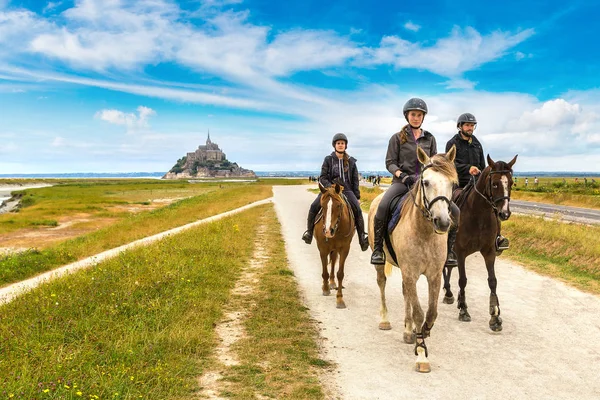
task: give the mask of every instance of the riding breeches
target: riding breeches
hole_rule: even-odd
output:
[[[391,202],[395,197],[403,195],[408,192],[408,187],[400,182],[394,182],[388,189],[385,193],[380,203],[379,203],[375,217],[380,220],[383,221],[387,220],[389,207]]]

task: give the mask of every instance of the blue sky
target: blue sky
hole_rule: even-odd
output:
[[[205,142],[207,130],[231,160],[253,170],[318,170],[336,131],[349,135],[349,153],[358,159],[359,170],[383,170],[388,138],[403,126],[402,106],[409,97],[422,97],[430,107],[423,127],[435,134],[440,152],[456,131],[455,119],[463,112],[472,112],[480,121],[476,134],[494,160],[507,160],[519,153],[516,171],[600,171],[600,53],[594,50],[599,33],[600,6],[594,2],[522,1],[489,2],[451,1],[390,2],[355,1],[308,1],[298,2],[222,0],[195,1],[145,0],[86,0],[66,1],[0,0],[0,173],[167,171],[178,158]]]

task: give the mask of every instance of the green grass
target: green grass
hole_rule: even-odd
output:
[[[502,254],[523,264],[528,268],[545,275],[562,280],[580,289],[600,295],[600,226],[589,226],[578,224],[571,224],[534,217],[513,215],[510,219],[502,224],[502,233],[511,239],[511,248]]]
[[[13,191],[13,197],[21,200],[20,207],[17,213],[9,213],[0,215],[0,234],[10,233],[31,226],[33,221],[47,220],[50,215],[55,220],[81,214],[85,214],[88,219],[111,217],[112,218],[124,218],[130,213],[125,209],[116,207],[131,205],[150,205],[153,200],[168,198],[179,198],[199,195],[221,189],[217,183],[195,184],[175,181],[143,180],[94,181],[80,180],[57,184],[57,186]],[[227,188],[233,184],[225,184]]]
[[[4,256],[0,256],[0,285],[22,280],[46,271],[130,242],[157,233],[226,211],[231,210],[255,201],[270,197],[272,193],[271,187],[267,185],[229,185],[222,188],[176,202],[164,207],[144,213],[132,214],[109,226],[41,250],[35,249],[21,253]]]
[[[198,398],[198,377],[216,364],[214,354],[216,343],[214,327],[222,318],[224,305],[245,305],[250,317],[246,322],[247,336],[235,348],[243,364],[224,371],[226,381],[231,383],[221,394],[234,398],[255,398],[259,394],[273,398],[322,399],[323,395],[317,379],[318,369],[328,367],[328,363],[318,358],[315,327],[298,298],[297,286],[286,265],[284,246],[273,207],[268,204],[186,232],[152,245],[123,253],[119,257],[44,285],[0,307],[0,391],[4,398],[71,399],[185,399]],[[243,300],[232,298],[230,291],[251,258],[256,240],[262,241],[268,260],[261,273],[258,290]],[[267,231],[262,239],[256,235],[256,226],[267,223]]]
[[[313,322],[309,318],[306,308],[300,303],[297,285],[292,272],[288,269],[285,251],[285,244],[281,235],[281,229],[272,207],[260,223],[269,227],[259,240],[268,258],[261,270],[259,287],[250,296],[241,296],[231,299],[238,309],[250,311],[245,325],[247,337],[239,341],[234,348],[240,359],[240,365],[219,368],[227,384],[224,388],[223,396],[239,399],[253,399],[258,394],[269,398],[280,399],[323,399],[324,395],[318,380],[318,370],[331,368],[330,363],[320,358],[316,344],[318,335]]]
[[[569,177],[565,178],[553,177],[541,177],[537,186],[534,183],[533,177],[529,177],[529,185],[525,187],[525,177],[518,177],[516,186],[513,186],[511,197],[519,200],[534,201],[553,204],[600,209],[600,178],[595,177],[595,182],[590,181],[593,178],[587,178],[587,184],[583,178],[575,182],[575,178]]]

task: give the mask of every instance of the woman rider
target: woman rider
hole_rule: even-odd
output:
[[[364,222],[359,202],[360,196],[358,171],[356,165],[356,159],[349,156],[346,151],[348,140],[345,134],[338,133],[333,136],[332,143],[334,150],[331,154],[325,157],[322,166],[319,181],[326,188],[332,185],[334,181],[338,181],[344,188],[343,193],[349,201],[353,212],[360,246],[363,252],[368,249],[368,242],[367,237],[364,232]],[[310,207],[307,222],[307,231],[303,234],[302,238],[308,245],[312,242],[315,220],[315,218],[320,208],[321,193],[317,197]]]
[[[385,264],[385,254],[383,250],[383,240],[385,231],[387,227],[388,211],[391,202],[395,197],[404,195],[416,181],[421,169],[417,156],[417,146],[422,148],[430,158],[438,152],[435,138],[430,132],[420,129],[428,110],[426,103],[421,98],[412,98],[405,103],[403,110],[404,117],[408,123],[398,132],[393,134],[389,141],[386,157],[386,168],[393,176],[392,185],[385,193],[378,207],[374,221],[374,247],[370,264],[381,265]]]

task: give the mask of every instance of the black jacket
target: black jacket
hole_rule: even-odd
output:
[[[456,145],[456,157],[454,162],[456,167],[459,179],[459,186],[464,187],[469,181],[471,176],[469,173],[470,166],[476,166],[482,172],[485,167],[485,160],[482,145],[475,136],[471,136],[471,140],[463,140],[458,132],[454,137],[449,140],[446,145],[446,152],[449,151],[452,145]]]
[[[340,171],[340,161],[334,151],[330,155],[326,156],[323,162],[319,179],[320,183],[325,187],[329,187],[337,178],[344,186],[345,190],[351,190],[355,195],[357,199],[360,199],[359,178],[356,163],[356,159],[352,157],[349,157],[348,164],[348,171],[343,171],[343,159],[342,162],[342,167],[343,175]]]
[[[386,168],[393,176],[393,183],[401,181],[401,178],[396,177],[395,173],[399,170],[403,173],[414,176],[420,172],[420,166],[417,155],[417,146],[422,148],[430,158],[437,153],[437,146],[435,138],[430,132],[424,130],[422,136],[415,141],[414,136],[409,129],[407,124],[401,131],[396,133],[390,138],[386,155]],[[402,130],[407,132],[407,141],[402,144],[401,139]]]

